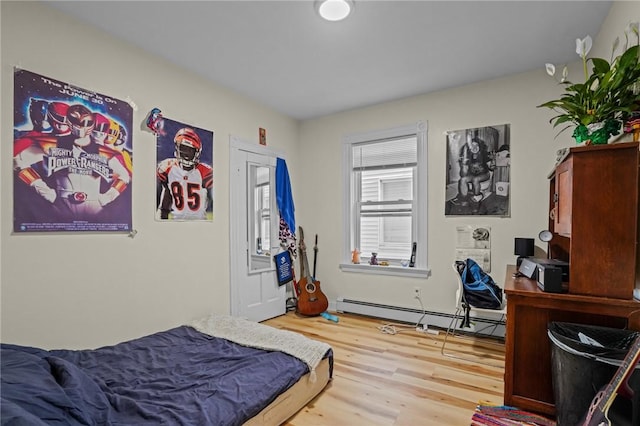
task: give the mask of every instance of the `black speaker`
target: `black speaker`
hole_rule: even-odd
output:
[[[543,292],[562,293],[567,289],[563,288],[562,275],[563,272],[561,267],[548,265],[538,265],[537,270],[537,278],[538,286]]]
[[[514,240],[514,254],[518,256],[516,264],[519,268],[523,258],[530,257],[534,255],[534,238],[524,238],[516,237]]]

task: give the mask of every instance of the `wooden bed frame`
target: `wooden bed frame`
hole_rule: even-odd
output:
[[[324,358],[316,368],[316,381],[310,379],[311,372],[303,376],[292,386],[288,390],[281,394],[270,404],[259,413],[243,424],[246,426],[263,426],[280,425],[295,414],[305,406],[325,388],[330,379],[330,367],[328,358]]]
[[[325,388],[329,382],[329,359],[325,357],[316,368],[316,380],[312,381],[310,377],[312,373],[308,373],[303,376],[292,386],[283,393],[280,394],[272,403],[268,405],[260,412],[243,424],[246,426],[263,426],[280,425],[303,408]]]

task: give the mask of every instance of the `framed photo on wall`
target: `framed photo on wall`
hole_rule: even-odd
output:
[[[490,126],[457,130],[447,132],[447,173],[445,187],[445,216],[459,216],[476,215],[508,217],[510,213],[510,124],[503,124]]]

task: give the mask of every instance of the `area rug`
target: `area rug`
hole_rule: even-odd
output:
[[[556,426],[556,422],[539,415],[520,410],[514,407],[502,406],[478,405],[471,421],[471,426]]]

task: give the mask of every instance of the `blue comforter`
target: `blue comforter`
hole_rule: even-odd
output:
[[[3,425],[239,425],[255,415],[308,371],[306,364],[287,354],[244,347],[223,339],[207,336],[186,325],[127,342],[94,350],[44,350],[36,348],[5,344],[1,344],[1,409],[0,418]]]

